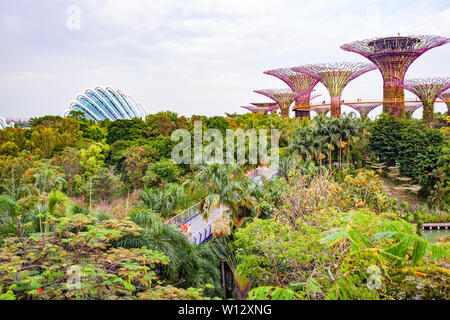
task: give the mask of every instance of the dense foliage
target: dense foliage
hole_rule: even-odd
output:
[[[398,164],[402,175],[413,178],[414,182],[420,184],[426,192],[449,185],[448,175],[445,175],[446,169],[442,168],[445,164],[448,157],[448,139],[446,140],[442,131],[437,129],[431,129],[420,121],[416,120],[397,119],[397,118],[383,115],[373,123],[371,129],[370,146],[373,151],[380,160],[390,166]],[[446,194],[441,200],[449,204],[450,202],[450,196],[446,190],[441,191]]]
[[[144,119],[93,122],[85,119],[81,113],[73,112],[67,117],[49,116],[31,119],[29,127],[0,129],[0,299],[204,299],[215,298],[254,299],[448,299],[448,238],[432,244],[419,236],[422,222],[449,222],[448,208],[450,192],[450,134],[443,121],[440,129],[430,129],[414,119],[401,120],[383,115],[374,122],[352,118],[281,119],[278,115],[246,114],[209,117],[195,116],[189,118],[170,112],[149,115]],[[201,165],[175,164],[170,158],[175,143],[170,137],[176,129],[186,129],[193,135],[195,122],[202,121],[202,132],[214,128],[225,135],[227,129],[278,129],[280,133],[278,174],[270,180],[251,178],[250,173],[262,164],[235,165],[216,162]],[[380,163],[400,167],[401,174],[420,184],[429,201],[416,208],[394,198],[385,188],[386,172],[369,170]],[[213,214],[213,240],[197,247],[176,226],[163,223],[198,202],[205,220]]]

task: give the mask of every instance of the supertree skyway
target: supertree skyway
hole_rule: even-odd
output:
[[[408,102],[410,103],[405,103],[405,107],[406,117],[408,118],[412,118],[413,113],[420,108],[423,107],[423,103],[421,102]]]
[[[372,39],[367,39],[342,45],[341,48],[346,51],[357,53],[365,57],[375,64],[380,71],[384,80],[383,95],[385,101],[383,111],[400,118],[405,118],[404,91],[402,87],[388,85],[388,82],[396,81],[397,82],[403,82],[407,71],[410,66],[417,58],[430,49],[443,45],[450,42],[450,38],[438,36],[423,35],[415,36],[399,36],[389,37],[380,37]]]
[[[294,100],[298,97],[298,94],[294,92],[289,89],[265,89],[263,90],[254,90],[255,93],[258,93],[268,97],[273,100],[277,103],[281,110],[281,115],[286,118],[289,117],[290,106]]]
[[[281,68],[265,71],[264,74],[271,75],[285,82],[293,91],[299,94],[295,101],[295,107],[294,109],[303,111],[304,112],[303,116],[309,117],[310,106],[309,105],[311,99],[311,93],[318,82],[318,80],[314,78],[304,74],[296,72],[289,68]]]
[[[319,116],[325,116],[331,109],[331,107],[329,106],[318,106],[316,107],[312,107],[312,110],[316,112]]]
[[[423,121],[431,127],[433,126],[434,108],[434,103],[440,94],[444,92],[450,88],[450,78],[438,77],[433,78],[422,78],[405,80],[403,83],[399,81],[388,82],[388,84],[398,86],[403,88],[413,93],[421,99],[424,108],[423,113]]]
[[[250,106],[240,106],[252,112],[253,113],[257,113],[264,114],[264,115],[278,108],[278,105],[276,104],[271,103],[267,106],[254,106],[256,105]]]
[[[312,100],[321,96],[323,95],[319,94],[316,94],[308,93],[308,94],[301,96],[296,99],[296,104],[293,109],[296,117],[305,117],[310,118],[311,104],[311,100]]]
[[[361,118],[367,118],[369,113],[373,110],[383,104],[381,103],[361,103],[359,104],[345,104],[345,105],[350,107],[357,111],[360,114]]]
[[[329,91],[331,98],[331,116],[334,117],[340,118],[341,114],[341,96],[344,88],[349,82],[367,72],[376,69],[375,65],[366,63],[344,62],[330,63],[306,65],[292,68],[294,71],[302,73],[314,78],[321,82]]]
[[[445,91],[447,92],[444,92],[440,94],[440,98],[446,103],[448,111],[447,110],[447,115],[450,116],[450,91]]]

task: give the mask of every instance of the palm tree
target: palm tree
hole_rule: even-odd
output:
[[[350,146],[353,139],[357,136],[360,131],[360,128],[356,121],[353,118],[353,113],[351,113],[350,116],[346,117],[342,117],[339,122],[340,128],[340,135],[341,135],[340,139],[341,145],[343,145],[346,151],[347,157],[347,164],[349,164],[350,154]]]
[[[293,155],[289,155],[280,159],[278,168],[280,175],[286,179],[287,180],[289,180],[289,176],[288,175],[291,170],[295,167],[297,163],[295,158]]]
[[[62,176],[57,175],[54,170],[47,166],[44,166],[40,168],[39,172],[34,175],[35,181],[35,187],[42,193],[47,193],[55,189],[59,190],[63,187],[66,182]]]
[[[168,218],[178,209],[185,204],[187,198],[182,187],[177,184],[169,184],[166,188],[162,190],[158,189],[146,189],[142,190],[140,194],[140,198],[144,205],[155,212],[160,213],[163,218]]]
[[[15,184],[2,183],[1,185],[0,183],[0,190],[4,189],[4,193],[16,200],[19,200],[24,197],[28,196],[33,195],[34,191],[30,185],[26,184],[20,184],[16,187]]]
[[[318,159],[321,164],[321,159],[320,155],[324,149],[324,139],[320,136],[317,128],[311,126],[304,128],[300,128],[296,131],[291,140],[290,144],[288,148],[292,152],[300,154],[305,161]]]
[[[22,238],[24,234],[24,228],[22,224],[21,218],[19,214],[19,207],[15,199],[8,195],[0,195],[0,239],[9,236],[13,235],[18,236]]]
[[[139,236],[129,235],[121,238],[114,244],[116,247],[131,248],[140,248],[145,246],[149,249],[157,251],[162,253],[170,259],[170,263],[166,265],[161,265],[157,267],[159,275],[166,280],[178,286],[186,288],[191,287],[203,287],[207,284],[213,284],[218,289],[220,276],[219,269],[219,263],[209,245],[197,246],[193,245],[188,239],[175,225],[167,224],[161,224],[161,219],[153,213],[146,211],[138,211],[130,214],[131,220],[144,229]],[[216,289],[214,293],[219,293]]]
[[[251,193],[253,181],[243,175],[242,170],[236,165],[226,165],[219,163],[213,163],[201,167],[194,177],[186,182],[186,184],[191,192],[202,190],[207,190],[209,194],[201,203],[203,209],[204,218],[208,220],[212,211],[218,208],[222,216],[224,212],[229,211],[237,218],[239,214],[239,207],[250,208],[256,208],[256,199]]]

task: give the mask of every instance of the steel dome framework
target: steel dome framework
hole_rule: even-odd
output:
[[[131,97],[126,95],[121,90],[115,90],[109,87],[104,88],[98,87],[95,90],[87,89],[84,94],[78,96],[76,100],[70,104],[70,108],[67,113],[71,111],[82,111],[89,120],[99,121],[107,119],[112,121],[122,119],[145,118],[146,113],[142,106]]]
[[[0,130],[2,130],[9,127],[14,127],[14,123],[12,122],[9,123],[9,125],[3,117],[0,117]]]

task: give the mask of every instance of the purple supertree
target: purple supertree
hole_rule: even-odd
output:
[[[260,103],[259,106],[254,105],[252,106],[241,106],[241,108],[244,108],[252,112],[253,113],[258,113],[266,115],[268,113],[278,108],[278,106],[277,104],[269,103]]]
[[[446,103],[448,111],[447,110],[447,115],[450,116],[450,91],[445,91],[447,92],[444,92],[440,94],[440,98]]]
[[[348,62],[342,62],[340,63],[331,63],[307,65],[292,68],[294,71],[302,73],[314,78],[322,83],[329,91],[331,98],[331,116],[334,117],[340,118],[341,114],[341,97],[343,90],[348,83],[354,79],[367,72],[376,69],[376,66],[372,64]]]
[[[402,82],[398,81],[387,82],[388,85],[398,86],[403,88],[413,93],[421,99],[424,108],[423,113],[423,121],[431,127],[433,126],[433,121],[434,103],[440,94],[444,92],[450,88],[450,78],[437,77],[433,78],[424,78],[405,80]]]
[[[321,94],[314,94],[310,93],[308,94],[300,97],[296,99],[296,105],[293,109],[296,117],[305,117],[310,118],[311,104],[311,100],[321,96]]]
[[[427,51],[450,42],[450,38],[435,36],[419,35],[421,36],[397,36],[362,40],[347,44],[342,45],[341,48],[346,51],[357,53],[365,57],[375,64],[381,72],[384,82],[383,94],[385,103],[382,111],[403,119],[406,116],[404,104],[404,89],[396,86],[386,84],[393,81],[403,83],[406,72],[411,64],[420,56]]]
[[[329,106],[315,106],[317,107],[312,107],[312,110],[316,112],[319,116],[325,116],[331,109],[331,107]]]
[[[302,117],[310,117],[310,108],[309,103],[311,99],[311,93],[318,82],[318,80],[314,78],[304,74],[296,72],[289,68],[280,68],[263,72],[264,74],[271,75],[276,77],[286,83],[291,89],[293,91],[298,94],[298,96],[295,101],[295,105],[294,109],[303,111],[302,113]]]
[[[350,107],[357,111],[360,114],[361,118],[367,118],[369,113],[373,110],[383,104],[381,103],[359,103],[357,104],[345,104],[345,105]]]
[[[280,108],[281,110],[281,115],[284,117],[289,117],[290,106],[295,99],[297,98],[298,94],[294,92],[289,89],[266,89],[264,90],[256,90],[253,92],[258,93],[264,95],[275,101]]]
[[[278,109],[279,107],[280,106],[276,103],[272,102],[259,102],[257,103],[249,103],[252,105],[258,107],[263,107],[273,109]]]
[[[420,108],[423,107],[423,103],[421,102],[407,102],[409,103],[405,103],[405,108],[406,118],[412,118],[413,113]]]

